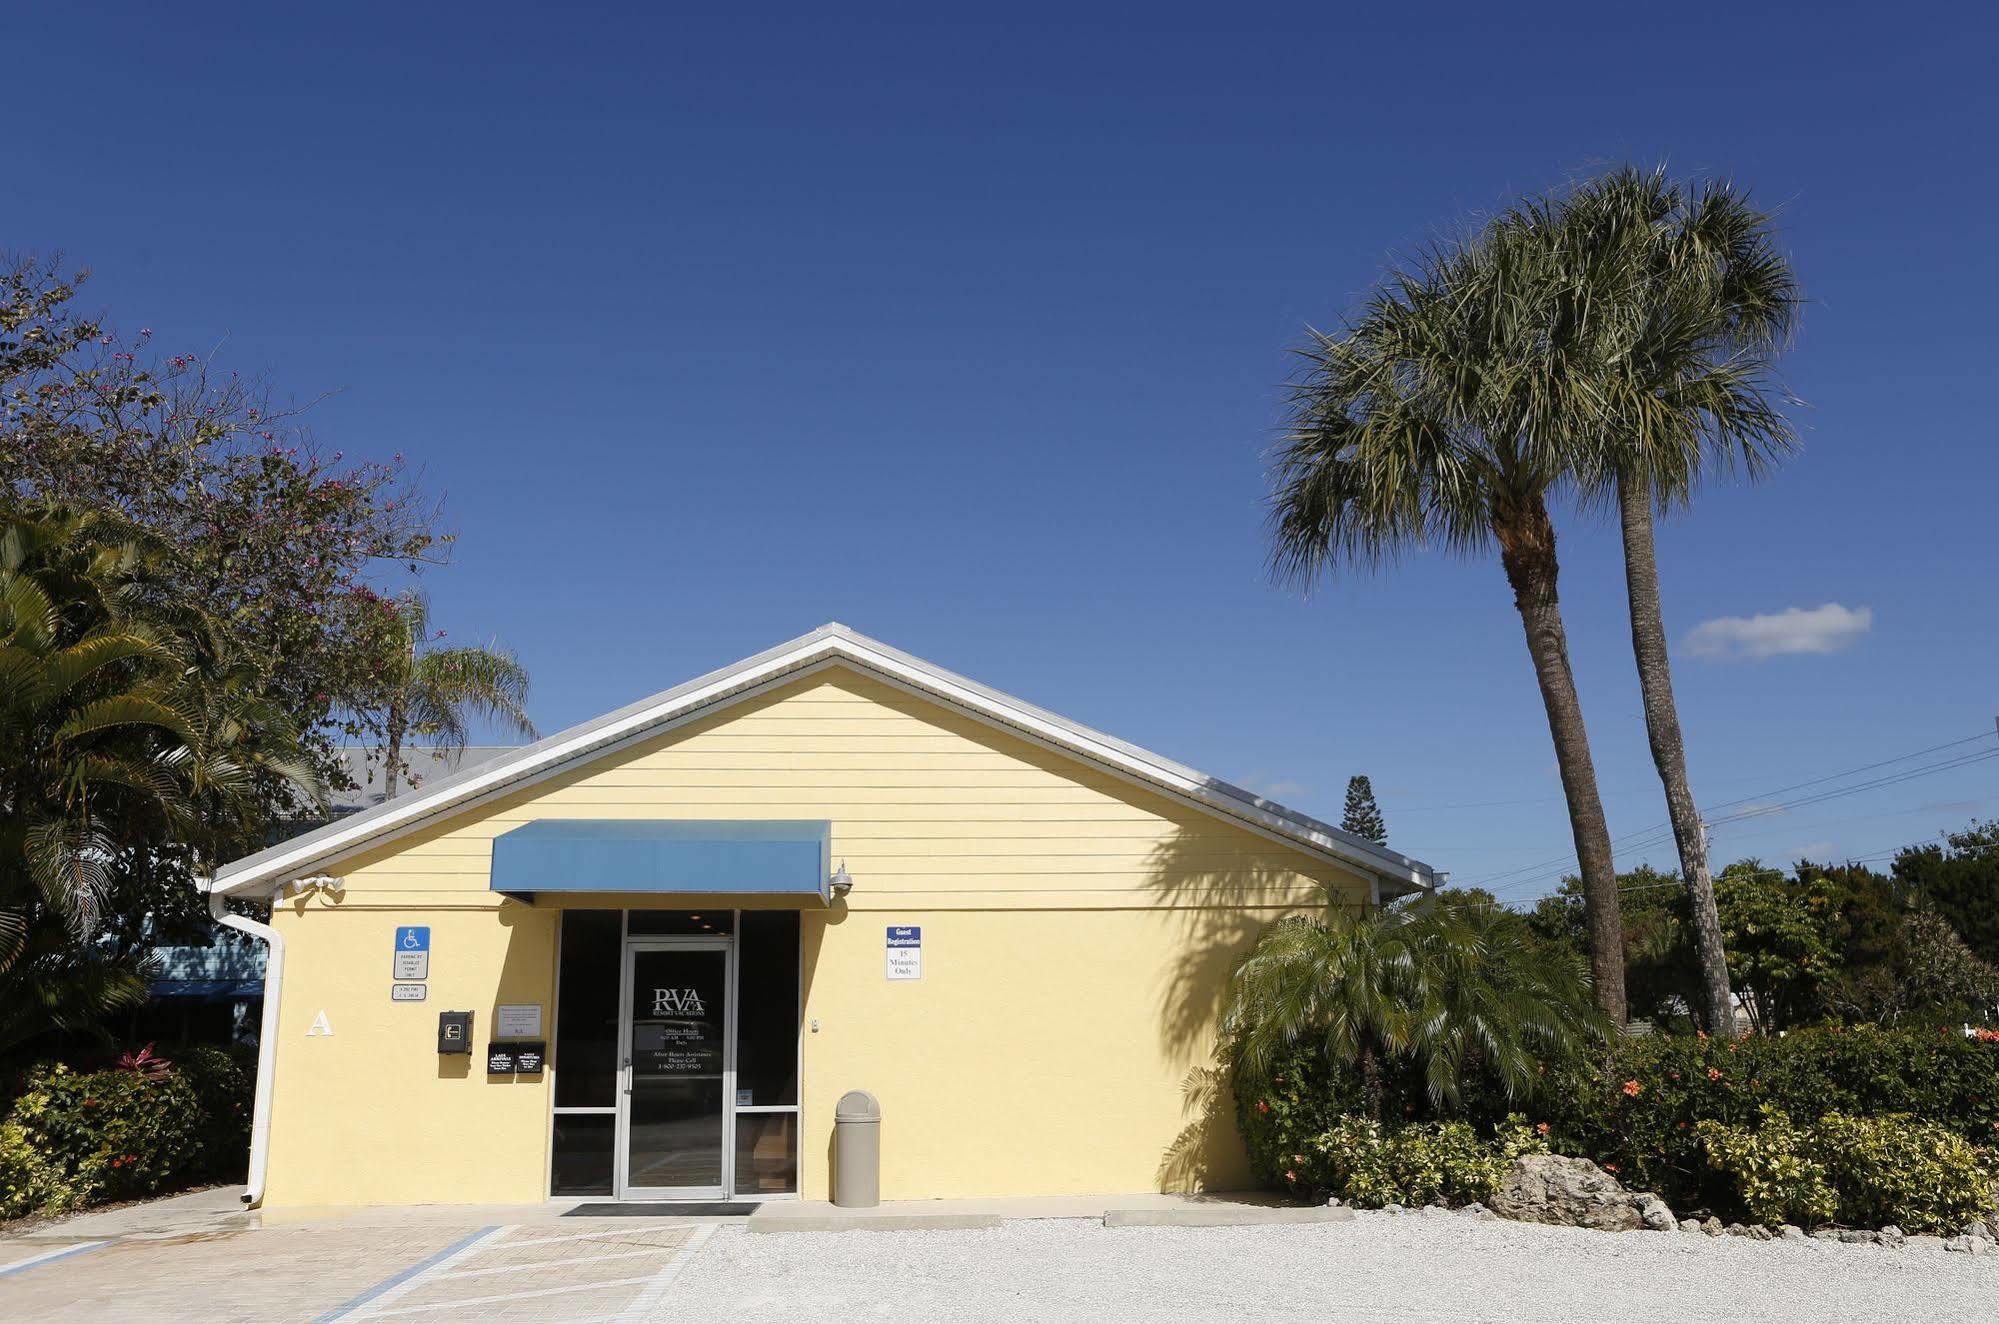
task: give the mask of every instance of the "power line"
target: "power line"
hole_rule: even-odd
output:
[[[1755,803],[1754,808],[1711,820],[1710,827],[1767,816],[1782,811],[1852,795],[1999,758],[1999,749],[1960,755],[1917,768],[1903,770],[1850,786],[1836,787],[1790,801],[1767,804]],[[1956,740],[1708,807],[1704,812],[1760,801],[1765,797],[1824,784],[1988,738],[1995,733],[1985,732]],[[1496,895],[1539,886],[1558,878],[1576,863],[1574,852],[1533,864],[1520,866],[1488,876],[1483,884]],[[1673,839],[1670,824],[1660,824],[1612,839],[1611,846],[1631,851],[1648,851]],[[1552,867],[1558,870],[1552,876],[1544,872]]]

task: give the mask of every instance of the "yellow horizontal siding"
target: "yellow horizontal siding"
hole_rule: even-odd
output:
[[[1261,904],[1273,896],[1306,898],[1321,881],[1359,893],[1367,885],[1358,876],[1201,810],[858,673],[836,670],[815,675],[420,830],[340,866],[357,901],[373,887],[392,892],[484,891],[494,836],[540,818],[790,818],[830,820],[833,852],[859,881],[852,906],[901,895],[984,897],[991,904],[1043,904],[1068,890],[1090,906],[1120,896],[1133,905],[1216,904],[1234,893],[1242,903]]]

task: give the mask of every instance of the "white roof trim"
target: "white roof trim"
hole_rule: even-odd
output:
[[[1358,869],[1374,880],[1378,895],[1436,886],[1436,874],[1429,866],[1170,760],[956,675],[835,623],[714,672],[222,867],[207,887],[222,894],[262,891],[493,795],[548,776],[812,670],[841,662],[862,669],[986,722],[1104,767],[1132,782],[1160,791],[1326,859]]]

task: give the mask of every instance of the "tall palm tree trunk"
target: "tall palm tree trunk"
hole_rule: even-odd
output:
[[[403,741],[405,724],[396,705],[392,704],[385,727],[386,758],[384,768],[384,800],[393,799],[398,793],[401,773],[400,754]]]
[[[1539,493],[1526,497],[1496,501],[1492,518],[1503,567],[1512,588],[1541,691],[1565,793],[1581,875],[1591,963],[1598,1005],[1621,1026],[1626,1016],[1622,925],[1613,857],[1569,655],[1557,591],[1558,567],[1555,530]]]
[[[1687,776],[1682,736],[1672,686],[1669,657],[1662,619],[1650,495],[1644,483],[1619,482],[1618,491],[1632,638],[1652,756],[1664,787],[1671,825],[1690,898],[1705,1023],[1710,1032],[1724,1033],[1734,1029],[1734,1007],[1707,852],[1698,811]]]

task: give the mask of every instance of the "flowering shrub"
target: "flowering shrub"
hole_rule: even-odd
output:
[[[1700,1124],[1755,1131],[1769,1108],[1805,1124],[1834,1111],[1852,1118],[1908,1114],[1978,1146],[1999,1145],[1999,1044],[1967,1038],[1958,1030],[1891,1030],[1865,1026],[1815,1028],[1739,1039],[1658,1035],[1622,1040],[1611,1064],[1578,1068],[1536,1103],[1537,1117],[1549,1120],[1556,1150],[1619,1165],[1627,1184],[1659,1191],[1672,1201],[1727,1206],[1740,1196],[1712,1165]],[[1642,1088],[1634,1095],[1625,1086],[1634,1080]]]
[[[232,1055],[215,1049],[191,1049],[170,1068],[156,1073],[126,1069],[79,1072],[61,1064],[32,1068],[0,1129],[0,1218],[64,1212],[97,1202],[133,1198],[236,1175],[245,1159],[251,1075]]]
[[[1398,1124],[1463,1119],[1477,1128],[1497,1125],[1516,1108],[1539,1127],[1553,1152],[1587,1157],[1613,1171],[1631,1188],[1658,1191],[1677,1208],[1735,1209],[1747,1199],[1737,1173],[1715,1166],[1702,1123],[1751,1134],[1760,1131],[1767,1107],[1782,1113],[1803,1129],[1832,1112],[1853,1120],[1906,1116],[1975,1148],[1999,1149],[1999,1043],[1964,1035],[1959,1026],[1914,1030],[1867,1027],[1809,1028],[1778,1036],[1725,1037],[1654,1035],[1617,1040],[1609,1060],[1550,1070],[1546,1086],[1526,1101],[1506,1101],[1488,1082],[1466,1081],[1462,1106],[1444,1115],[1430,1105],[1419,1077],[1390,1072],[1384,1080],[1384,1117]],[[1277,1185],[1312,1138],[1327,1133],[1343,1114],[1362,1112],[1357,1082],[1302,1051],[1282,1061],[1263,1079],[1237,1074],[1238,1115],[1256,1175]],[[1759,1179],[1786,1184],[1793,1178],[1771,1169]],[[1832,1184],[1843,1196],[1859,1177]],[[1771,1193],[1768,1199],[1807,1198]]]
[[[1835,1219],[1853,1226],[1875,1227],[1895,1224],[1912,1233],[1952,1233],[1988,1209],[1995,1174],[1988,1157],[1943,1127],[1905,1116],[1861,1118],[1832,1112],[1801,1128],[1780,1110],[1767,1109],[1755,1130],[1702,1121],[1698,1129],[1712,1167],[1731,1178],[1750,1216],[1770,1226],[1788,1222],[1808,1225]]]

